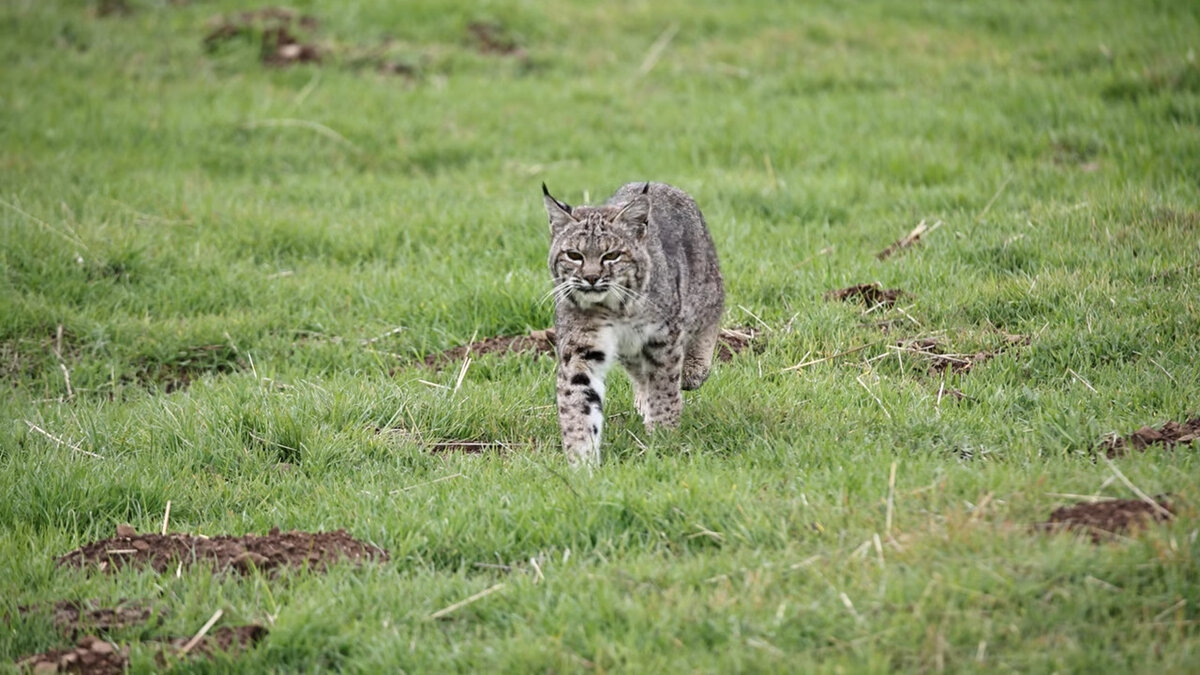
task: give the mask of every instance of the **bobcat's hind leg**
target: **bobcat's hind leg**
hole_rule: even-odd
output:
[[[720,324],[715,322],[693,336],[687,346],[683,361],[680,388],[686,390],[694,390],[699,388],[706,380],[710,372],[720,331]]]

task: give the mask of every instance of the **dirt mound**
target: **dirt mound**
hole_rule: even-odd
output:
[[[424,366],[440,369],[449,363],[461,360],[469,355],[532,353],[536,355],[555,355],[556,335],[555,328],[535,330],[526,335],[489,337],[466,345],[462,345],[440,352],[427,355],[423,360]],[[732,329],[722,329],[715,357],[722,361],[728,361],[736,354],[747,348],[758,335],[758,331],[750,327],[739,327]]]
[[[428,367],[441,367],[448,363],[461,360],[468,355],[500,354],[501,355],[530,352],[536,355],[554,355],[556,337],[554,329],[535,330],[526,335],[490,337],[470,344],[457,346],[438,353],[427,355],[424,359],[424,365]]]
[[[728,362],[737,354],[751,346],[751,342],[759,336],[759,331],[751,327],[738,327],[731,329],[722,329],[718,341],[715,354],[716,359],[723,362]]]
[[[281,7],[268,7],[260,9],[215,17],[209,23],[209,31],[203,40],[206,48],[210,53],[229,40],[243,39],[258,43],[260,47],[260,59],[263,63],[274,66],[285,66],[297,63],[319,63],[322,57],[321,50],[306,34],[315,32],[319,24],[315,18]]]
[[[891,307],[895,305],[899,298],[907,294],[899,289],[884,289],[877,283],[861,284],[827,292],[824,297],[828,300],[850,301],[857,300],[869,307],[880,305],[887,307]]]
[[[154,614],[151,607],[120,600],[115,607],[100,607],[93,601],[60,601],[54,604],[54,625],[61,632],[66,635],[94,632],[105,632],[147,622]],[[42,606],[20,606],[19,611],[23,614],[34,614],[42,612]]]
[[[1048,521],[1039,525],[1040,529],[1053,531],[1070,530],[1089,532],[1094,542],[1099,543],[1114,534],[1126,532],[1144,525],[1149,521],[1164,521],[1170,519],[1168,513],[1173,513],[1170,503],[1161,496],[1155,499],[1162,511],[1146,501],[1121,499],[1079,503],[1074,505],[1061,507],[1052,512]]]
[[[51,650],[25,658],[16,664],[18,668],[26,668],[35,673],[53,673],[57,672],[80,673],[91,675],[119,675],[125,672],[128,664],[128,648],[118,649],[111,644],[93,636],[86,636],[79,641],[76,647]]]
[[[186,653],[210,658],[219,652],[239,652],[252,648],[268,634],[268,630],[263,626],[256,624],[239,626],[223,626],[213,630],[196,642]],[[168,654],[182,654],[192,638],[176,638],[163,639],[167,646],[157,657],[160,664],[166,664]]]
[[[1200,440],[1200,417],[1196,417],[1181,423],[1169,421],[1157,429],[1145,426],[1125,437],[1113,435],[1105,439],[1100,446],[1109,458],[1114,458],[1125,454],[1131,449],[1142,451],[1153,445],[1161,445],[1165,448],[1170,448],[1177,444],[1187,444]]]
[[[57,559],[58,565],[112,571],[126,567],[149,567],[159,572],[174,570],[177,565],[207,564],[218,570],[232,569],[242,572],[257,570],[272,570],[283,567],[303,567],[323,571],[328,565],[341,561],[388,560],[386,551],[354,539],[344,530],[314,533],[295,531],[281,533],[276,527],[268,535],[220,536],[210,538],[198,535],[178,534],[135,534],[119,528],[118,536],[88,544]]]

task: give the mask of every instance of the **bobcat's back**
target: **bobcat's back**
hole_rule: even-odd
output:
[[[719,319],[724,310],[724,289],[714,244],[702,214],[694,200],[684,191],[664,183],[650,183],[648,194],[651,203],[649,235],[656,239],[662,256],[652,255],[650,282],[646,290],[648,297],[660,301],[678,313],[678,318],[684,325],[691,326]],[[607,200],[608,205],[625,203],[642,191],[646,183],[626,183]]]

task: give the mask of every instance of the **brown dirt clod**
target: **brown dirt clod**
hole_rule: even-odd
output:
[[[54,649],[25,658],[17,663],[17,668],[23,668],[35,673],[53,673],[57,672],[80,673],[87,675],[120,675],[128,668],[128,648],[119,649],[97,637],[88,635],[80,639],[75,647],[69,648]]]
[[[1102,442],[1100,446],[1109,458],[1119,457],[1127,453],[1130,449],[1144,451],[1152,445],[1160,445],[1168,449],[1178,444],[1185,445],[1200,440],[1200,417],[1195,417],[1182,423],[1168,421],[1157,429],[1148,426],[1144,426],[1125,437],[1111,435]]]
[[[1114,499],[1094,502],[1083,502],[1055,509],[1047,522],[1038,524],[1038,529],[1053,531],[1070,530],[1090,533],[1093,542],[1100,543],[1115,534],[1123,533],[1145,525],[1149,521],[1164,521],[1170,518],[1146,501],[1129,499]],[[1170,503],[1162,495],[1154,499],[1161,508],[1170,513],[1174,512]]]
[[[220,536],[210,538],[185,534],[120,536],[91,543],[57,558],[58,565],[111,571],[126,567],[149,567],[159,572],[171,570],[178,564],[208,564],[216,571],[228,569],[244,572],[252,570],[276,570],[283,567],[307,567],[322,572],[330,565],[343,560],[358,563],[368,560],[388,561],[387,551],[354,539],[344,530],[313,533],[294,531],[283,533],[274,528],[268,535]]]
[[[899,289],[884,289],[877,283],[860,284],[827,292],[824,297],[828,300],[848,301],[857,300],[870,307],[881,305],[885,307],[891,307],[895,305],[899,298],[908,294]]]

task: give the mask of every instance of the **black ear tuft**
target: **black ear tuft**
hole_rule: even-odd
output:
[[[646,182],[643,189],[641,193],[642,195],[648,194],[649,189],[650,187],[650,183]]]
[[[542,185],[544,197],[551,202],[552,202],[560,209],[568,214],[572,214],[572,207],[569,205],[553,197],[550,193],[545,183],[543,181]]]

